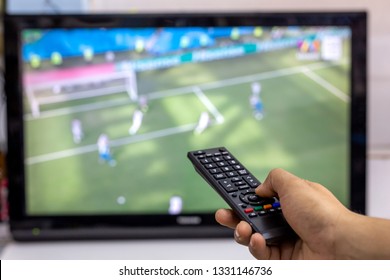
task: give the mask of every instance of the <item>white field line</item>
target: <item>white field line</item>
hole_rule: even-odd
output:
[[[186,132],[191,131],[195,128],[196,124],[189,124],[181,126],[170,128],[152,132],[134,136],[121,138],[110,141],[110,147],[116,147],[139,142],[172,135]],[[44,162],[54,160],[60,159],[73,156],[97,151],[98,149],[96,144],[92,144],[81,147],[70,149],[64,150],[59,152],[55,152],[37,156],[30,157],[25,160],[26,164],[30,165]]]
[[[316,74],[306,67],[302,67],[302,73],[306,75],[309,78],[321,86],[340,99],[345,102],[349,102],[350,101],[350,97],[345,93],[318,75]]]
[[[297,67],[292,67],[281,69],[250,75],[206,83],[196,86],[202,90],[208,90],[222,87],[235,85],[274,78],[302,73],[302,66],[295,66]],[[31,113],[25,115],[25,120],[31,120],[58,116],[76,112],[80,112],[99,109],[107,108],[120,105],[115,102],[114,104],[106,101],[97,103],[52,110],[41,112],[39,118],[32,117]],[[149,100],[192,93],[194,86],[187,86],[184,87],[148,93]],[[305,67],[306,69],[313,70],[331,67],[339,64],[327,64],[320,62],[311,64]],[[125,104],[129,104],[131,101],[121,101]]]
[[[217,109],[214,105],[207,97],[203,92],[202,90],[197,87],[195,87],[194,86],[193,91],[199,99],[205,106],[212,115],[213,115],[217,122],[217,124],[221,124],[224,122],[224,118],[223,116]]]

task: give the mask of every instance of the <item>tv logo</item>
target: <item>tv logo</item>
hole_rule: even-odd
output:
[[[319,60],[321,56],[320,57],[321,44],[320,40],[316,39],[306,39],[299,41],[297,44],[297,55],[296,55],[298,60]]]
[[[177,224],[182,225],[197,225],[201,224],[202,220],[202,218],[198,216],[178,216],[176,220]]]

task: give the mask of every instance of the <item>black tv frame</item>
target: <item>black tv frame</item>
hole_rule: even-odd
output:
[[[301,26],[347,26],[351,28],[352,35],[351,96],[350,118],[350,209],[365,214],[366,204],[366,145],[367,141],[366,118],[367,90],[367,14],[363,12],[290,12],[264,13],[243,12],[239,13],[202,14],[198,13],[168,14],[86,15],[4,15],[5,68],[5,91],[7,99],[8,135],[8,150],[7,159],[9,182],[10,222],[11,231],[15,240],[103,239],[138,238],[149,238],[212,237],[231,236],[231,231],[216,224],[213,213],[176,216],[164,215],[120,215],[76,216],[30,216],[26,213],[25,198],[24,134],[21,72],[20,43],[19,32],[21,28],[86,27],[112,27],[116,26],[145,27],[158,26],[162,27],[181,26],[284,26],[292,25]]]

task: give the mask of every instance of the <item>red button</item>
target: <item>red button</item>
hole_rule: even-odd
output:
[[[253,208],[248,208],[244,210],[245,213],[249,213],[253,212]]]

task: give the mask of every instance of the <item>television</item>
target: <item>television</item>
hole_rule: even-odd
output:
[[[225,146],[262,182],[271,169],[281,167],[303,178],[321,183],[332,191],[342,203],[354,211],[365,213],[366,153],[366,12],[242,13],[131,14],[118,15],[4,15],[5,65],[5,88],[8,112],[8,164],[11,231],[15,240],[212,237],[230,236],[232,231],[217,224],[214,218],[215,209],[228,207],[194,170],[186,155],[188,151]]]

